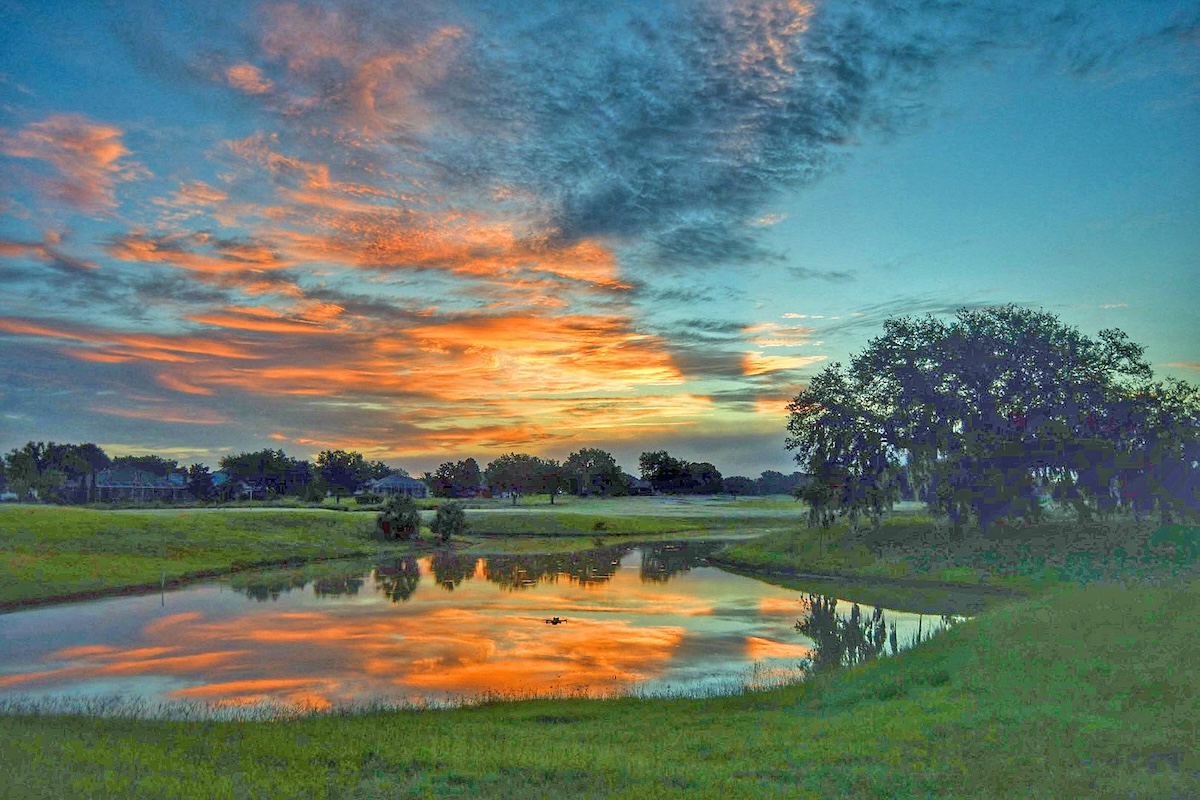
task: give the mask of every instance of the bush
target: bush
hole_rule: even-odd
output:
[[[377,517],[377,532],[385,539],[391,538],[407,540],[419,535],[420,519],[416,506],[411,497],[399,495],[389,497],[382,510]]]
[[[383,496],[379,494],[365,491],[356,496],[356,503],[360,505],[372,505],[380,503],[383,501]]]
[[[438,536],[441,542],[448,542],[452,536],[461,536],[467,528],[465,513],[461,504],[455,501],[446,501],[439,505],[430,527],[432,532]]]

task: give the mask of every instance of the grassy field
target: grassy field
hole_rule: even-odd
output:
[[[285,560],[300,561],[375,553],[379,545],[368,537],[375,524],[373,516],[321,511],[179,511],[149,512],[103,511],[62,507],[13,505],[0,508],[0,605],[88,592],[101,592],[129,586],[178,580],[200,573],[229,570],[251,564]]]
[[[1058,587],[1040,597],[999,608],[907,652],[786,689],[706,700],[544,700],[443,711],[404,711],[266,722],[175,722],[122,719],[0,715],[0,753],[5,797],[121,796],[189,798],[280,797],[748,797],[1087,797],[1188,798],[1200,795],[1200,748],[1197,668],[1200,658],[1200,583],[1186,585]]]

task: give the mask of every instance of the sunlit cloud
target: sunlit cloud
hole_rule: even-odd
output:
[[[160,263],[188,271],[207,274],[257,272],[294,266],[294,262],[284,260],[271,248],[255,241],[227,240],[217,239],[204,232],[185,235],[152,235],[146,232],[136,232],[113,238],[107,249],[110,255],[121,260],[147,264]]]
[[[196,408],[190,409],[180,407],[175,404],[164,403],[159,405],[146,407],[118,407],[99,405],[92,406],[92,410],[102,414],[132,419],[137,419],[179,424],[218,425],[229,421],[226,416],[214,410]]]
[[[261,357],[238,346],[191,335],[179,335],[169,336],[126,333],[94,327],[61,323],[43,323],[39,321],[0,317],[0,333],[59,340],[81,342],[96,346],[96,353],[124,358],[138,358],[170,360],[177,354],[209,355],[240,360]]]
[[[758,352],[750,352],[745,354],[742,364],[744,376],[757,376],[779,371],[796,370],[827,359],[827,356],[820,355],[812,356],[765,356]]]
[[[231,86],[249,94],[264,94],[270,92],[274,85],[272,81],[266,78],[257,66],[250,64],[239,64],[230,66],[224,71],[224,76]]]
[[[961,301],[958,288],[910,302],[860,299],[859,292],[897,291],[870,263],[936,267],[937,246],[896,263],[868,230],[839,250],[798,199],[881,133],[889,137],[937,120],[936,85],[952,70],[995,53],[1041,52],[1051,73],[1091,75],[1177,44],[1182,23],[1171,10],[1062,15],[1030,1],[999,11],[985,2],[866,8],[779,0],[619,6],[600,16],[579,5],[296,3],[209,5],[179,0],[179,12],[197,21],[191,38],[121,1],[110,9],[121,22],[99,26],[88,3],[63,7],[62,22],[107,77],[103,85],[82,83],[47,43],[34,6],[13,8],[11,35],[47,59],[3,66],[8,126],[0,130],[0,285],[0,333],[15,354],[4,363],[8,401],[30,421],[12,428],[11,441],[55,437],[120,439],[103,427],[137,419],[163,448],[184,434],[204,453],[235,442],[339,448],[427,462],[508,448],[558,455],[582,444],[658,447],[744,426],[757,434],[780,409],[804,370],[851,347],[851,340],[891,313],[946,309]],[[68,395],[125,386],[158,400],[127,403]],[[1170,368],[1195,370],[1193,353],[1172,350]],[[788,461],[775,444],[763,460]],[[121,85],[120,104],[103,94]],[[956,241],[986,241],[969,230]]]
[[[811,337],[816,332],[815,328],[792,326],[786,326],[771,322],[767,322],[745,327],[742,332],[751,336],[749,341],[759,347],[791,347],[803,345],[816,344]]]
[[[45,162],[55,169],[56,176],[39,182],[39,187],[50,196],[85,211],[102,211],[116,207],[115,183],[145,174],[144,167],[126,158],[132,153],[122,144],[123,131],[116,126],[95,122],[79,114],[56,114],[38,122],[31,123],[20,131],[0,130],[0,152],[13,157]]]

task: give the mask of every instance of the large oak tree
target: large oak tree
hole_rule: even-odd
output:
[[[1039,513],[1038,496],[1051,490],[1086,514],[1124,502],[1143,513],[1157,497],[1162,511],[1196,512],[1196,446],[1200,438],[1200,391],[1179,381],[1155,382],[1142,348],[1117,329],[1103,330],[1093,339],[1046,313],[1012,306],[960,310],[953,320],[902,317],[886,320],[883,333],[845,367],[835,363],[826,368],[790,404],[788,448],[813,479],[801,495],[810,505],[810,523],[828,525],[836,516],[879,518],[898,498],[902,480],[911,481],[919,497],[958,526],[972,518],[985,526],[1002,516]]]

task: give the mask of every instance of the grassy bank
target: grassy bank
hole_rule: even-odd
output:
[[[401,796],[540,797],[548,796],[703,797],[1193,797],[1200,793],[1200,739],[1195,721],[1200,713],[1194,664],[1200,663],[1200,583],[1184,586],[1058,588],[1036,599],[1011,604],[957,627],[914,650],[788,689],[709,700],[533,701],[448,711],[416,711],[304,718],[285,722],[176,722],[46,716],[0,716],[0,749],[8,796],[269,797],[368,797]]]
[[[977,529],[955,534],[950,527],[915,510],[889,515],[878,530],[853,530],[842,523],[824,531],[796,525],[730,548],[719,556],[723,562],[747,571],[785,576],[791,573],[810,573],[880,579],[880,583],[991,585],[1031,592],[1062,583],[1184,578],[1200,576],[1200,528],[1122,517],[1084,523],[1057,517],[1032,526],[994,526],[986,533]]]
[[[368,537],[374,525],[374,516],[321,511],[219,511],[128,512],[40,506],[0,506],[0,607],[74,594],[103,592],[125,587],[175,581],[199,574],[227,571],[257,563],[309,560],[373,554],[380,546]]]

